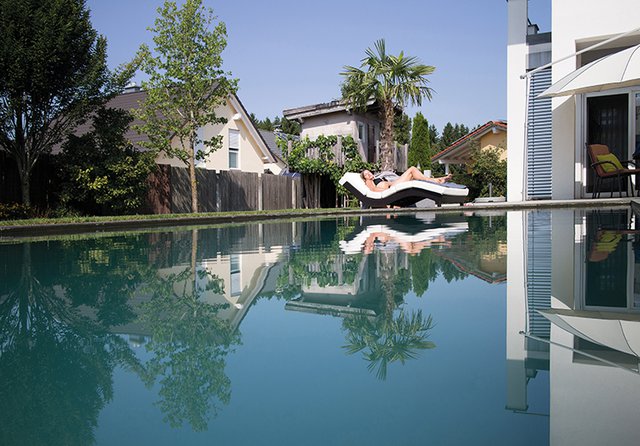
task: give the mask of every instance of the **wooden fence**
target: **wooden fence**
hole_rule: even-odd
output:
[[[217,171],[197,169],[199,212],[214,212],[256,210],[267,210],[300,208],[302,204],[302,188],[299,180],[291,177],[233,171]],[[151,176],[150,181],[151,186],[148,197],[146,211],[152,213],[191,213],[191,194],[188,170],[184,168],[160,165],[157,173]]]

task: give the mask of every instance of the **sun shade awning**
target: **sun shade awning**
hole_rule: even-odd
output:
[[[640,85],[640,45],[632,47],[606,56],[590,63],[578,69],[556,82],[538,96],[538,98],[564,96],[586,93],[604,91],[619,88]]]
[[[640,357],[640,322],[637,315],[629,315],[598,313],[594,314],[590,312],[552,309],[538,311],[547,319],[567,332],[591,342],[608,347],[621,352]]]

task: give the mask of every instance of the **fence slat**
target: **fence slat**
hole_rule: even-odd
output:
[[[214,212],[258,210],[262,202],[262,209],[273,210],[301,207],[301,198],[297,198],[301,193],[300,180],[289,177],[264,174],[260,176],[256,173],[251,173],[236,171],[224,171],[218,172],[211,170],[197,169],[199,212]],[[167,212],[180,213],[186,213],[191,212],[191,197],[189,177],[187,168],[167,167],[169,171],[169,178],[170,186],[164,190],[155,192],[156,196],[164,194],[167,205]],[[162,205],[151,206],[151,211],[157,213],[162,212]],[[153,197],[148,200],[158,202],[163,197]]]

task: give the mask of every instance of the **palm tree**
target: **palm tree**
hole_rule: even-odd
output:
[[[396,107],[403,107],[408,104],[420,106],[423,98],[432,99],[432,89],[426,85],[430,82],[426,77],[435,71],[435,67],[421,64],[416,57],[405,57],[403,51],[397,56],[387,54],[384,39],[380,39],[374,43],[374,49],[368,48],[359,68],[351,66],[344,66],[345,71],[340,74],[346,77],[342,87],[343,99],[353,108],[363,110],[373,98],[381,106],[380,110],[383,127],[381,131],[382,149],[382,170],[393,170],[395,166],[393,155],[394,116]]]

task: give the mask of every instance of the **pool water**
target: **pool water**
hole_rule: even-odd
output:
[[[636,256],[635,216],[629,209],[457,214],[427,213],[351,217],[117,234],[82,235],[0,242],[0,445],[221,444],[225,445],[484,444],[635,444],[640,403],[637,326],[640,297],[640,255]]]

